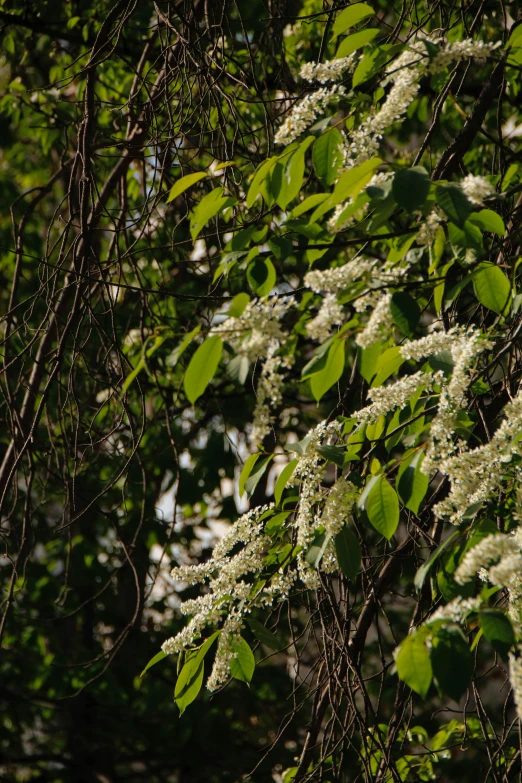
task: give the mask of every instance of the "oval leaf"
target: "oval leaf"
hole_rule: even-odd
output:
[[[480,624],[485,637],[497,652],[505,658],[516,640],[515,634],[511,623],[507,616],[501,611],[493,609],[485,609],[479,613]]]
[[[176,682],[174,693],[174,700],[178,707],[181,715],[185,710],[197,697],[201,689],[203,683],[204,669],[204,662],[195,652],[191,652],[189,660],[184,665]]]
[[[323,369],[311,376],[310,383],[313,396],[316,401],[319,401],[322,397],[340,378],[344,370],[345,358],[345,341],[341,339],[335,339],[329,349],[325,365]]]
[[[428,489],[430,479],[420,469],[424,455],[420,451],[414,457],[406,468],[401,474],[397,482],[397,489],[400,497],[406,507],[414,513],[418,514],[419,509]]]
[[[379,30],[376,28],[368,28],[348,36],[343,40],[339,46],[336,54],[336,58],[347,57],[358,49],[363,47],[375,38],[379,34]]]
[[[335,538],[335,548],[337,560],[342,573],[354,584],[360,569],[361,561],[361,550],[358,538],[349,527],[345,525]]]
[[[283,492],[295,469],[299,461],[298,459],[294,459],[285,466],[279,475],[274,488],[274,497],[277,504],[279,505]]]
[[[367,515],[372,526],[388,540],[390,540],[398,525],[399,519],[399,506],[397,494],[392,486],[384,477],[380,477],[376,482],[369,493],[366,508]]]
[[[415,210],[421,210],[425,203],[431,187],[431,182],[427,172],[421,165],[410,169],[404,169],[397,172],[394,177],[392,187],[393,196],[398,205],[402,207],[411,213]]]
[[[414,299],[406,292],[397,292],[392,295],[390,306],[391,313],[394,321],[404,334],[408,336],[412,335],[420,319],[421,313],[420,307]]]
[[[200,345],[191,359],[184,377],[184,389],[188,399],[193,404],[204,392],[217,369],[221,357],[223,344],[222,339],[216,335],[210,337]]]
[[[167,199],[167,203],[171,202],[193,185],[207,176],[206,172],[196,172],[184,176],[175,182],[172,188]]]
[[[314,168],[317,175],[324,185],[329,186],[333,184],[337,177],[338,169],[343,159],[342,148],[342,137],[337,128],[331,128],[329,131],[318,137],[314,144],[312,152],[312,159]]]
[[[247,280],[254,293],[261,297],[269,294],[276,282],[276,272],[272,262],[268,259],[262,257],[258,257],[247,267]]]
[[[343,33],[348,29],[364,19],[375,14],[375,12],[372,7],[365,3],[355,3],[342,10],[334,22],[332,33],[332,39]]]
[[[451,698],[458,702],[467,689],[473,672],[473,657],[466,640],[458,627],[441,628],[432,641],[431,658],[433,673],[441,690]]]
[[[167,655],[165,652],[161,651],[155,655],[147,664],[139,676],[142,678],[147,671],[157,663],[164,659]]]
[[[237,655],[231,660],[230,665],[231,676],[236,679],[250,684],[255,668],[255,659],[252,651],[247,642],[240,636],[237,641],[232,646]]]
[[[462,227],[472,211],[472,205],[460,188],[455,185],[439,185],[436,189],[436,199],[438,204],[443,210],[449,219],[458,226]]]
[[[268,648],[274,650],[278,650],[282,647],[277,636],[260,622],[250,617],[247,622],[257,639]]]
[[[432,666],[424,635],[417,633],[412,633],[401,643],[396,660],[397,669],[399,677],[414,691],[424,698],[427,694],[433,677]]]
[[[473,283],[476,296],[479,301],[483,306],[496,313],[503,313],[508,305],[511,295],[511,287],[508,279],[504,273],[498,266],[488,263],[480,264],[478,271],[473,274]]]

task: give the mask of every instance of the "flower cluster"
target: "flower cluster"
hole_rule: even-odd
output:
[[[484,502],[506,477],[506,466],[514,456],[522,454],[522,445],[518,439],[522,429],[522,392],[504,408],[505,418],[488,443],[471,450],[461,450],[459,454],[441,460],[437,468],[451,479],[451,489],[449,495],[435,507],[438,516],[449,516],[451,522],[458,523],[462,518],[467,508]]]
[[[359,421],[368,423],[374,422],[381,416],[395,409],[404,407],[412,395],[422,387],[427,391],[431,388],[433,384],[440,381],[441,373],[426,373],[420,371],[388,385],[369,389],[368,394],[373,403],[351,415]]]
[[[480,597],[466,599],[461,597],[458,597],[444,606],[439,607],[429,618],[425,624],[430,624],[442,621],[447,622],[462,623],[470,613],[478,610],[483,603]]]
[[[430,212],[422,225],[415,238],[416,243],[421,246],[429,246],[434,240],[442,220],[442,218],[438,211],[435,209]]]
[[[274,420],[269,411],[280,404],[282,400],[282,380],[279,370],[288,369],[292,366],[293,357],[289,356],[283,357],[274,355],[277,346],[274,342],[269,348],[268,354],[261,371],[256,390],[256,404],[254,412],[254,416],[250,438],[253,443],[261,443],[270,430]]]
[[[522,720],[522,646],[518,646],[517,655],[510,653],[509,656],[509,678],[513,691],[513,695],[517,710],[517,714],[520,720]]]
[[[357,336],[355,340],[357,344],[362,348],[366,348],[375,342],[386,339],[390,334],[393,327],[393,321],[390,310],[391,294],[387,293],[381,296],[377,302],[363,330]]]
[[[238,519],[216,545],[209,561],[196,565],[183,565],[173,569],[171,575],[174,580],[188,585],[207,584],[208,591],[194,599],[184,601],[179,608],[182,614],[191,616],[189,623],[175,636],[164,642],[162,649],[167,654],[174,654],[183,650],[192,649],[207,627],[218,627],[222,624],[215,662],[207,686],[211,690],[218,688],[229,676],[231,659],[235,656],[234,646],[244,622],[244,618],[254,606],[270,606],[274,600],[284,600],[292,582],[292,574],[288,573],[272,580],[271,589],[253,593],[249,574],[258,575],[263,570],[266,540],[263,534],[263,514],[274,506],[262,506],[248,512]],[[237,553],[238,545],[242,545]]]
[[[347,71],[353,70],[354,66],[358,59],[356,55],[352,55],[321,63],[310,62],[302,66],[300,72],[300,77],[306,81],[311,82],[317,82],[323,84],[329,81],[334,81],[340,78]]]
[[[490,182],[485,177],[468,174],[460,183],[460,187],[470,201],[479,205],[483,203],[483,200],[494,193],[494,189]]]
[[[341,95],[346,91],[343,86],[334,85],[328,89],[324,87],[308,95],[293,107],[289,115],[277,132],[274,140],[276,144],[284,145],[288,145],[300,136],[316,119],[325,109],[328,104],[332,99]]]

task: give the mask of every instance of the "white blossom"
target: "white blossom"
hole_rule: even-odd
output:
[[[486,178],[469,174],[459,183],[460,187],[470,201],[476,204],[482,205],[484,199],[494,193],[494,188]]]
[[[439,227],[442,221],[442,217],[436,209],[433,209],[428,215],[425,221],[422,225],[415,238],[416,243],[421,246],[429,246],[434,241]]]
[[[513,695],[517,710],[517,714],[520,720],[522,720],[522,646],[519,645],[516,657],[513,653],[509,653],[509,678],[513,691]]]
[[[442,620],[449,622],[462,623],[466,616],[472,612],[476,611],[480,608],[482,601],[481,597],[471,598],[465,598],[457,597],[446,605],[438,608],[429,618],[425,624],[431,624]]]
[[[386,414],[396,408],[403,408],[414,393],[422,386],[427,392],[440,378],[440,374],[425,373],[420,371],[388,385],[369,389],[368,396],[372,399],[372,403],[351,416],[359,421],[368,423],[374,422],[381,416]]]
[[[339,79],[345,72],[353,70],[354,66],[358,59],[357,55],[353,54],[346,57],[338,58],[334,60],[321,63],[310,62],[302,66],[300,72],[300,77],[306,81],[311,82],[318,82],[322,84]]]
[[[283,124],[276,133],[274,140],[276,144],[288,145],[300,136],[316,119],[323,112],[330,101],[334,98],[344,93],[346,89],[342,86],[334,85],[329,88],[321,88],[305,97],[291,109],[290,115],[286,118]]]
[[[394,324],[390,308],[391,298],[391,294],[388,293],[381,295],[370,316],[363,330],[356,336],[355,341],[359,347],[366,348],[375,342],[386,339],[392,331]]]
[[[521,444],[517,438],[522,430],[522,391],[516,398],[505,406],[503,421],[488,443],[471,450],[461,450],[459,454],[442,459],[438,464],[438,469],[451,479],[451,489],[449,495],[435,507],[435,512],[439,517],[449,516],[451,522],[458,523],[462,518],[467,507],[484,502],[506,477],[506,466],[514,456],[522,453]]]
[[[335,327],[341,325],[344,320],[344,314],[342,306],[338,302],[335,294],[329,294],[324,298],[319,311],[315,318],[306,325],[307,332],[311,339],[315,340],[322,343],[330,337]]]

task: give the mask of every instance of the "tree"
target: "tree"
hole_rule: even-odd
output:
[[[520,338],[520,86],[522,31],[514,5],[417,3],[401,10],[382,2],[141,2],[3,4],[2,116],[4,361],[1,485],[4,577],[2,695],[7,720],[0,736],[7,779],[194,781],[323,781],[514,780],[521,768],[518,718],[522,717],[520,473],[522,418]]]

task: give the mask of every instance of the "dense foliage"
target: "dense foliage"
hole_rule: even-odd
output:
[[[513,781],[520,775],[522,699],[522,290],[522,119],[521,115],[522,25],[517,23],[517,4],[492,0],[398,4],[312,0],[44,2],[2,1],[1,5],[1,276],[3,366],[0,489],[2,540],[1,774],[6,780],[63,783],[254,781]]]

